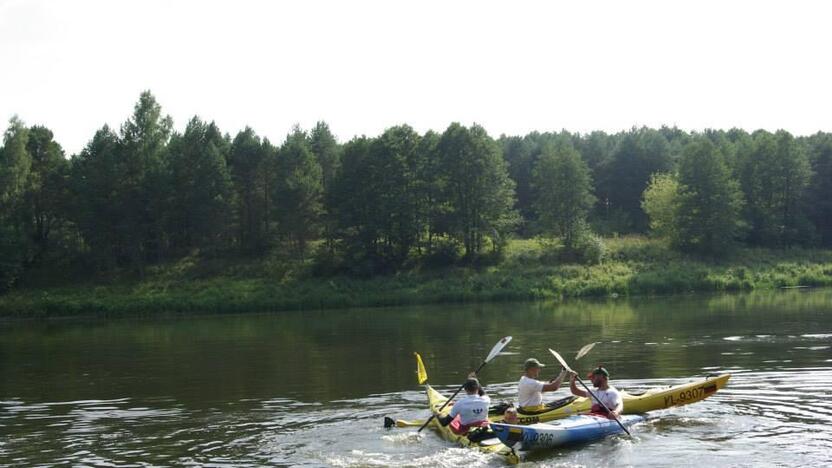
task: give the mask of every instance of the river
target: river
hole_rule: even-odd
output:
[[[591,302],[452,305],[220,316],[1,323],[0,334],[0,466],[168,466],[172,465],[245,466],[501,466],[502,460],[450,445],[428,430],[416,437],[413,429],[382,429],[383,415],[409,419],[426,417],[424,393],[415,380],[414,350],[423,354],[431,384],[449,394],[505,334],[514,336],[512,343],[479,374],[494,400],[513,400],[523,361],[532,355],[551,365],[543,375],[557,371],[546,349],[552,347],[571,360],[582,345],[596,341],[600,343],[573,367],[583,372],[600,363],[611,371],[613,385],[630,390],[682,383],[710,373],[732,372],[728,387],[701,403],[658,412],[652,420],[632,427],[633,439],[615,436],[599,442],[535,456],[525,466],[824,466],[832,462],[832,290],[795,290],[729,295],[615,299]],[[564,389],[546,398],[565,396]]]

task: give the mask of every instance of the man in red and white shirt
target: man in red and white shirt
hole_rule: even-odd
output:
[[[588,392],[578,389],[576,385],[576,375],[574,372],[570,377],[570,390],[574,395],[592,399],[592,407],[589,414],[602,415],[612,419],[619,417],[623,411],[623,400],[619,391],[608,384],[609,372],[603,367],[600,366],[593,370],[588,377],[592,382],[595,389],[593,392],[594,397],[590,396]],[[610,413],[599,403],[599,399],[609,409]]]

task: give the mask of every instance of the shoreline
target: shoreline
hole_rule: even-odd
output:
[[[559,301],[576,298],[642,297],[832,286],[832,249],[798,249],[784,250],[745,248],[730,258],[716,261],[699,259],[675,253],[658,241],[638,237],[605,239],[609,246],[607,258],[598,265],[550,264],[542,245],[536,240],[512,240],[504,260],[497,265],[479,268],[457,266],[434,270],[414,271],[363,279],[344,276],[320,277],[304,275],[302,265],[276,267],[277,260],[257,259],[232,264],[226,261],[206,266],[205,262],[193,258],[158,266],[142,281],[116,278],[110,284],[70,283],[57,287],[22,289],[0,296],[0,320],[32,319],[142,317],[172,315],[177,316],[401,306],[414,305],[494,302]]]

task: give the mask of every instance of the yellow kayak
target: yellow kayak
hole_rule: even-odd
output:
[[[459,444],[466,447],[475,448],[483,452],[495,454],[504,457],[507,462],[511,464],[517,464],[520,460],[517,454],[512,449],[501,443],[497,436],[478,442],[473,442],[464,435],[458,435],[453,432],[449,426],[443,426],[437,422],[437,418],[447,415],[451,411],[452,404],[447,405],[440,412],[439,409],[448,399],[438,392],[429,385],[426,385],[428,403],[432,413],[436,416],[430,425],[445,439]]]
[[[717,376],[669,387],[650,389],[640,394],[632,394],[622,390],[625,414],[641,414],[646,412],[694,403],[705,399],[725,387],[731,375],[726,373]],[[591,403],[589,399],[580,397],[567,397],[549,404],[545,408],[538,411],[530,411],[518,410],[518,424],[531,424],[558,419],[590,411]],[[489,419],[495,422],[501,422],[503,418],[502,414],[490,414]]]

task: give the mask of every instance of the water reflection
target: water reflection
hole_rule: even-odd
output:
[[[430,434],[416,438],[406,432],[385,432],[379,422],[384,414],[416,419],[425,415],[423,394],[416,387],[412,351],[423,353],[431,383],[450,390],[483,358],[502,335],[515,336],[505,354],[491,362],[480,375],[495,399],[513,399],[522,363],[530,355],[551,363],[545,348],[556,348],[569,359],[587,342],[601,341],[588,356],[574,365],[580,370],[601,363],[611,369],[616,385],[633,390],[680,383],[694,376],[723,371],[734,372],[728,388],[700,404],[666,411],[637,429],[635,442],[616,438],[578,449],[567,449],[532,461],[542,466],[621,464],[662,466],[712,463],[745,465],[829,463],[828,447],[832,446],[832,401],[824,393],[832,384],[832,290],[724,295],[545,304],[500,304],[292,313],[270,315],[108,322],[6,323],[0,331],[0,465],[168,464],[355,466],[441,466],[500,464],[486,456],[450,446]]]

